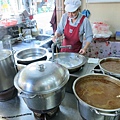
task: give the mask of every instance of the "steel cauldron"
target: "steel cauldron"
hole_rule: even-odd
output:
[[[63,99],[65,95],[65,87],[69,79],[69,71],[64,67],[58,64],[54,63],[50,61],[37,61],[39,62],[34,62],[28,65],[20,71],[17,74],[14,79],[14,84],[15,86],[18,90],[18,95],[23,98],[28,107],[33,111],[44,111],[52,109],[61,104],[61,102]]]
[[[80,114],[85,120],[119,120],[120,118],[120,84],[120,80],[114,77],[108,75],[98,74],[89,74],[82,76],[76,79],[73,84],[73,91],[78,101],[78,106]]]
[[[2,92],[9,89],[10,87],[11,89],[14,85],[14,78],[17,72],[16,67],[14,62],[14,58],[11,50],[6,49],[2,49],[1,51],[0,49],[0,92]]]
[[[99,63],[98,63],[101,70],[104,74],[107,74],[115,77],[120,78],[120,58],[118,57],[105,57],[107,58],[103,58],[99,60]]]

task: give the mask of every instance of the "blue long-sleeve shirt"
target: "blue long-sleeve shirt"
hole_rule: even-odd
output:
[[[85,36],[86,43],[87,42],[91,42],[93,39],[93,35],[92,28],[90,22],[86,16],[83,22],[80,27],[79,34],[80,41],[83,42],[84,34]],[[62,35],[64,31],[65,26],[67,22],[67,17],[68,19],[67,13],[64,13],[61,18],[60,23],[58,24],[56,32]],[[69,22],[71,26],[77,26],[79,22],[83,15],[79,12],[79,14],[75,22],[73,24],[69,18],[69,21],[71,22]]]

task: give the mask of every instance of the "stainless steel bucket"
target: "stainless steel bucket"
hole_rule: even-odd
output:
[[[0,92],[5,91],[3,90],[8,90],[10,88],[14,86],[14,76],[15,76],[17,72],[14,62],[14,58],[11,50],[6,49],[2,49],[1,51],[0,49]]]

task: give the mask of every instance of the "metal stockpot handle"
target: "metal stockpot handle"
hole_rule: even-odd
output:
[[[102,72],[102,74],[106,74],[105,73],[103,70],[99,69],[92,69],[90,72],[90,73],[95,72]]]
[[[97,109],[92,109],[96,114],[106,116],[114,117],[119,115],[118,111],[115,111],[115,113],[106,113],[99,111],[95,110]]]
[[[33,98],[37,96],[35,95],[28,95],[22,92],[20,92],[19,91],[18,96],[25,98],[32,99]]]
[[[97,69],[93,69],[89,71],[91,72],[89,73],[96,72],[103,72],[101,70]]]

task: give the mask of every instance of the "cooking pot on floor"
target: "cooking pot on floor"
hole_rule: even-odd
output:
[[[17,74],[14,79],[14,84],[16,88],[17,88],[19,93],[18,95],[23,98],[28,107],[33,111],[42,111],[49,110],[56,107],[56,106],[60,105],[65,95],[65,87],[69,79],[69,71],[64,67],[58,64],[54,63],[50,61],[37,61],[39,62],[34,62],[28,65],[20,71]]]
[[[120,119],[119,115],[120,117],[120,80],[114,77],[108,75],[98,74],[90,74],[79,77],[75,80],[73,84],[73,91],[78,101],[78,106],[80,114],[85,120],[118,120]]]
[[[14,61],[13,55],[11,50],[6,49],[2,49],[1,51],[0,49],[0,92],[2,92],[9,89],[10,87],[11,89],[14,85],[14,76],[15,76],[17,72],[16,67]]]

